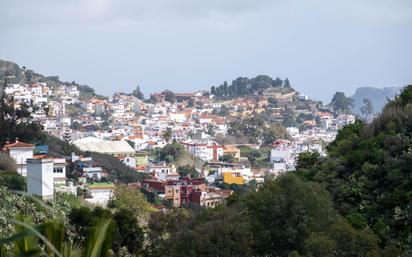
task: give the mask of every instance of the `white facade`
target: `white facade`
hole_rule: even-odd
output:
[[[273,167],[273,172],[276,173],[288,171],[294,169],[295,161],[295,157],[296,153],[295,149],[292,144],[288,141],[277,140],[278,144],[271,150],[270,161],[272,163]]]
[[[33,195],[39,196],[43,199],[52,199],[54,192],[53,165],[53,160],[49,159],[27,159],[27,190],[28,194]]]
[[[91,203],[103,206],[106,206],[109,200],[113,197],[114,189],[114,185],[110,183],[98,183],[90,185],[89,186],[88,192],[90,193],[91,198],[85,198],[85,200]]]
[[[53,180],[55,185],[65,185],[66,183],[66,163],[65,159],[53,159]]]
[[[192,156],[199,158],[205,161],[218,160],[221,155],[222,157],[224,153],[223,146],[220,146],[216,143],[212,141],[200,141],[188,139],[181,142],[181,143]]]
[[[125,165],[133,169],[137,168],[136,167],[136,159],[133,155],[133,157],[129,156],[130,157],[125,157],[122,159],[121,160]]]
[[[152,165],[148,166],[146,172],[149,173],[153,174],[155,178],[159,181],[166,181],[171,177],[175,176],[179,177],[177,173],[176,174],[176,169],[174,165],[170,166],[163,164],[159,165]]]
[[[102,168],[100,167],[85,167],[84,169],[83,167],[83,172],[84,172],[86,176],[93,180],[99,181],[100,180],[102,176],[101,174],[102,172]]]
[[[10,147],[9,150],[9,156],[15,160],[17,165],[17,172],[21,175],[25,177],[27,174],[27,159],[32,158],[33,158],[33,151],[34,147]]]
[[[169,118],[171,121],[180,122],[185,122],[186,120],[186,115],[183,113],[169,113]]]

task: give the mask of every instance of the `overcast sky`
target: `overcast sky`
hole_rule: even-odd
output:
[[[61,79],[91,85],[99,93],[107,95],[117,91],[131,92],[139,82],[145,94],[165,89],[170,89],[177,92],[188,92],[201,89],[207,89],[226,80],[230,82],[238,76],[252,77],[261,74],[284,78],[288,77],[293,87],[315,99],[328,100],[336,90],[351,95],[358,86],[401,86],[412,82],[412,0],[406,0],[226,0],[136,0],[0,0],[0,58],[16,62],[44,75],[59,75]]]

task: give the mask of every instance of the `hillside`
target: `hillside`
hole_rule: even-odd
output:
[[[53,87],[57,87],[61,85],[74,85],[78,86],[80,93],[80,100],[86,100],[92,98],[90,97],[104,98],[106,97],[96,94],[94,89],[86,85],[80,85],[74,81],[70,82],[62,82],[58,76],[46,76],[35,72],[25,67],[21,67],[17,64],[9,61],[1,60],[0,58],[0,85],[3,85],[5,77],[7,78],[7,84],[26,84],[39,82],[40,83],[47,83],[48,86]]]
[[[331,193],[335,207],[339,212],[343,216],[356,228],[370,228],[378,235],[383,246],[401,251],[407,249],[412,245],[412,173],[411,169],[412,159],[411,149],[412,141],[412,84],[404,89],[400,95],[386,105],[380,114],[369,124],[359,121],[340,130],[335,141],[328,146],[329,157],[315,160],[310,158],[300,164],[299,173],[308,180],[320,183]],[[401,256],[412,256],[407,254]]]
[[[373,107],[373,114],[379,113],[388,101],[388,100],[393,100],[397,94],[399,94],[401,89],[397,87],[387,87],[383,88],[369,87],[358,87],[352,97],[354,106],[352,109],[353,114],[361,115],[360,107],[364,105],[363,100],[367,98],[372,101]]]

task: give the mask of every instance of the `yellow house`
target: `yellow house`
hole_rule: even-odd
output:
[[[240,174],[240,172],[224,172],[223,175],[223,181],[228,184],[232,184],[243,185],[245,183],[243,178]]]
[[[174,207],[179,207],[180,205],[180,193],[181,195],[180,189],[180,185],[165,185],[165,199],[168,200],[172,201]]]

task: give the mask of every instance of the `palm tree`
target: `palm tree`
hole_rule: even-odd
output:
[[[0,239],[0,257],[10,257],[14,256],[29,257],[37,257],[43,254],[53,257],[108,257],[112,239],[111,235],[108,232],[113,224],[111,220],[100,220],[96,225],[90,234],[84,248],[78,244],[71,242],[64,241],[64,233],[65,229],[63,223],[57,220],[53,220],[34,227],[30,225],[30,221],[26,218],[20,216],[12,222],[15,224],[16,233],[8,238]],[[39,247],[43,245],[46,247]]]

